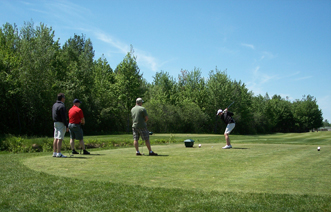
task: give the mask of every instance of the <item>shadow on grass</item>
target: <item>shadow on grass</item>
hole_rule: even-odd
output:
[[[152,155],[144,154],[141,156],[155,157],[166,157],[170,155],[163,155],[157,154],[159,155]]]
[[[250,149],[248,148],[244,148],[236,147],[232,147],[232,149]]]
[[[89,154],[89,156],[99,156],[104,155],[106,154]]]
[[[90,159],[87,157],[80,157],[73,156],[69,157],[66,158],[70,159]]]
[[[160,157],[168,156],[170,155],[163,155],[157,154],[159,155],[144,155],[146,156],[155,157],[159,157],[162,156]]]

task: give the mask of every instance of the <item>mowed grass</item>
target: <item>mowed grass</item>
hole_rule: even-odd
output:
[[[257,136],[231,136],[233,149],[225,150],[221,148],[224,144],[224,138],[219,135],[152,135],[151,139],[165,139],[170,136],[174,136],[178,139],[192,138],[196,141],[193,148],[185,148],[184,143],[160,145],[153,145],[153,150],[161,155],[157,157],[145,156],[135,156],[134,147],[116,149],[102,150],[92,149],[90,156],[81,155],[68,158],[52,158],[50,153],[18,154],[1,154],[0,158],[2,170],[0,176],[0,211],[49,211],[53,210],[86,211],[242,211],[331,211],[331,132],[319,132],[317,133],[287,134],[281,134]],[[143,150],[146,155],[148,150],[143,146]],[[321,146],[321,151],[317,151],[317,146]],[[107,139],[106,135],[101,139]],[[198,148],[200,142],[202,147]]]

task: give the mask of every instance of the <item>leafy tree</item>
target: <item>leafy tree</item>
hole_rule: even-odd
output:
[[[115,81],[114,90],[117,102],[117,106],[119,110],[117,116],[118,120],[122,120],[123,126],[126,126],[126,131],[129,132],[131,128],[131,124],[130,121],[131,117],[130,113],[131,109],[135,104],[135,100],[139,97],[143,97],[142,94],[144,94],[143,85],[142,75],[136,61],[136,56],[132,55],[134,54],[133,48],[131,48],[131,51],[127,53],[126,57],[123,60],[115,69]]]
[[[84,103],[80,106],[84,112],[84,115],[86,119],[86,126],[84,130],[85,132],[93,131],[97,129],[95,123],[96,121],[93,112],[92,90],[94,85],[93,72],[94,62],[93,60],[94,56],[94,52],[91,40],[90,39],[86,39],[84,35],[80,36],[75,34],[74,37],[68,39],[65,43],[62,49],[61,56],[61,64],[65,72],[61,72],[56,75],[59,75],[57,83],[58,83],[58,92],[64,92],[66,95],[66,105],[68,111],[72,106],[72,101],[76,98],[80,99]]]
[[[187,100],[195,103],[200,106],[200,107],[203,111],[206,104],[207,93],[205,80],[201,75],[201,70],[197,68],[194,68],[194,70],[190,72],[186,70],[181,70],[181,74],[178,77],[178,88],[180,95],[179,101],[182,102]]]
[[[164,104],[167,103],[174,105],[179,101],[179,95],[177,87],[178,87],[176,82],[173,77],[170,77],[169,73],[161,71],[162,72],[157,72],[153,78],[154,79],[148,90],[149,95],[149,99],[153,99],[158,100]]]
[[[46,134],[50,131],[48,127],[46,127],[51,120],[50,109],[49,105],[53,103],[53,99],[51,97],[54,91],[53,88],[54,79],[52,73],[54,72],[57,61],[57,53],[60,47],[58,41],[54,41],[54,31],[42,23],[35,28],[33,22],[26,22],[19,35],[20,41],[18,52],[18,55],[20,59],[20,66],[18,69],[19,74],[18,75],[19,86],[17,87],[20,97],[18,105],[22,122],[23,132],[27,134]]]
[[[271,132],[271,131],[268,118],[267,117],[265,112],[266,110],[266,106],[268,102],[269,100],[270,102],[269,94],[268,96],[267,92],[265,96],[259,95],[252,98],[252,104],[253,118],[252,129],[253,129],[251,133],[267,133]]]
[[[323,122],[323,127],[331,127],[331,123],[329,123],[329,122],[326,118]]]
[[[283,99],[278,95],[274,95],[271,100],[268,101],[266,105],[266,111],[265,109],[266,116],[269,122],[271,132],[290,132],[293,128],[294,121],[291,107],[291,103]]]
[[[294,113],[293,111],[295,122],[295,130],[301,132],[306,132],[315,128],[316,129],[322,126],[323,119],[322,116],[322,112],[319,108],[316,101],[316,100],[317,99],[310,95],[306,95],[308,96],[303,96],[302,100],[297,100],[293,103],[293,107]]]
[[[221,123],[220,122],[218,117],[216,117],[216,113],[218,109],[225,109],[226,105],[230,104],[232,100],[230,94],[230,90],[231,82],[225,71],[221,71],[216,68],[215,71],[210,71],[209,74],[209,78],[206,84],[207,88],[207,94],[208,98],[206,100],[206,113],[210,118],[209,129],[211,130],[208,132],[215,132],[213,133],[219,132],[219,127],[217,126]]]
[[[114,85],[115,81],[115,77],[114,73],[112,69],[105,58],[100,58],[96,61],[94,61],[93,70],[93,79],[94,81],[92,91],[92,111],[94,119],[94,125],[99,128],[94,131],[109,132],[114,131],[118,131],[117,125],[113,115],[118,112],[114,101],[115,97],[113,90]]]
[[[19,31],[16,25],[12,25],[6,22],[0,30],[0,94],[2,102],[0,105],[0,116],[3,118],[0,122],[0,133],[6,133],[21,134],[21,120],[17,100],[21,99],[18,91],[19,83],[18,77],[19,75],[18,68],[20,64],[20,57],[18,57],[18,53],[20,41],[19,36]]]

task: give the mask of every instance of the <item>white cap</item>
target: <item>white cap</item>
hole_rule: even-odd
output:
[[[221,109],[220,109],[218,110],[216,115],[218,115],[224,111]]]
[[[136,101],[136,103],[145,102],[141,99],[143,98],[137,98]]]

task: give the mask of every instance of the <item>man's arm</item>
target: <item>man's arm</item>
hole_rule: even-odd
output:
[[[81,120],[81,124],[84,125],[85,123],[85,118],[82,118]]]
[[[68,123],[67,119],[66,110],[65,106],[62,106],[60,110],[61,116],[61,118],[65,126],[68,128]]]
[[[145,116],[145,122],[149,121],[148,120],[148,116]]]

